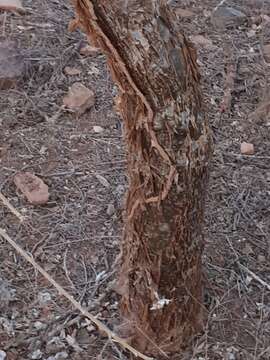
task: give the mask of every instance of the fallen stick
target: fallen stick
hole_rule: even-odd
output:
[[[265,287],[270,291],[270,285],[267,283],[257,275],[246,267],[244,265],[240,264],[240,267],[247,273],[255,280]]]
[[[63,296],[78,310],[86,317],[90,319],[98,328],[101,331],[107,334],[108,338],[117,343],[137,357],[138,357],[144,360],[154,360],[154,358],[149,357],[141,353],[131,346],[123,339],[118,336],[99,320],[85,309],[60,285],[38,264],[37,264],[35,260],[22,249],[16,242],[11,239],[4,229],[0,228],[0,235],[26,260],[37,270],[43,275],[46,280],[58,290],[59,294]]]
[[[0,192],[0,198],[5,206],[22,222],[24,221],[24,216],[20,214],[18,210],[17,211],[4,195]]]

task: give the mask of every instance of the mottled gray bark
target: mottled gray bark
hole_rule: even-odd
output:
[[[203,229],[204,207],[208,173],[208,163],[211,151],[211,137],[201,100],[195,50],[182,34],[177,31],[174,16],[166,5],[166,1],[136,0],[75,0],[77,18],[73,25],[78,25],[87,33],[91,42],[100,47],[106,54],[113,79],[119,86],[120,94],[117,100],[117,105],[124,122],[128,161],[129,187],[126,205],[126,217],[122,250],[121,271],[119,275],[119,290],[121,294],[121,311],[124,318],[129,320],[129,332],[134,346],[149,354],[158,354],[161,350],[167,353],[179,351],[202,326],[202,281],[201,258],[203,247]]]

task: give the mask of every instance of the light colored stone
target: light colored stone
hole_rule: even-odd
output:
[[[43,182],[43,180],[36,176],[28,172],[21,172],[17,174],[16,174],[14,178],[14,182],[16,186],[23,194],[31,204],[36,205],[40,205],[45,204],[48,202],[49,196],[48,186]]]
[[[87,44],[82,47],[81,46],[80,53],[80,54],[84,56],[94,56],[99,54],[100,53],[100,49],[95,47],[88,44]]]
[[[76,82],[69,89],[68,94],[64,97],[63,102],[64,105],[70,110],[77,113],[78,115],[82,115],[86,110],[92,107],[95,103],[95,97],[94,92],[83,85],[82,83]]]
[[[75,76],[81,74],[81,70],[73,67],[66,66],[64,69],[64,73],[67,75],[71,76]]]
[[[95,133],[102,133],[104,130],[104,128],[100,126],[93,126],[93,129]]]
[[[243,142],[242,144],[241,142],[241,154],[246,155],[253,155],[255,153],[254,146],[252,143]]]
[[[22,2],[19,0],[0,0],[0,10],[9,11],[15,11],[19,13],[24,13],[25,11],[24,7],[22,6]]]
[[[7,89],[14,87],[23,76],[25,69],[25,65],[24,58],[20,51],[16,45],[14,41],[5,41],[0,43],[0,90]]]
[[[108,205],[107,210],[107,215],[112,216],[115,212],[115,208],[113,204],[112,203]]]
[[[209,39],[201,35],[194,35],[190,37],[190,40],[197,46],[208,47],[212,47],[213,45],[212,40]]]
[[[260,263],[264,263],[266,261],[266,257],[263,255],[258,255],[258,257],[257,258]]]

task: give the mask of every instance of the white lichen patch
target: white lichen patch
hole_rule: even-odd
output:
[[[163,297],[159,297],[158,293],[156,292],[155,291],[155,296],[157,300],[157,301],[154,302],[150,309],[151,311],[163,309],[165,306],[170,305],[168,304],[172,301],[171,299],[167,299]]]

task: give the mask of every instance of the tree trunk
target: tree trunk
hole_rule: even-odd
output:
[[[119,289],[121,293],[121,313],[128,322],[133,346],[148,354],[156,355],[161,352],[172,353],[179,351],[202,326],[202,270],[201,261],[203,246],[203,229],[204,207],[208,173],[208,164],[211,151],[211,137],[201,100],[201,96],[195,50],[182,34],[177,30],[175,19],[165,0],[75,0],[77,18],[72,25],[82,28],[88,35],[91,43],[101,48],[107,56],[113,79],[119,86],[119,95],[117,99],[117,107],[124,121],[125,135],[128,157],[129,187],[126,204],[126,214],[122,252],[121,271],[119,277]]]

